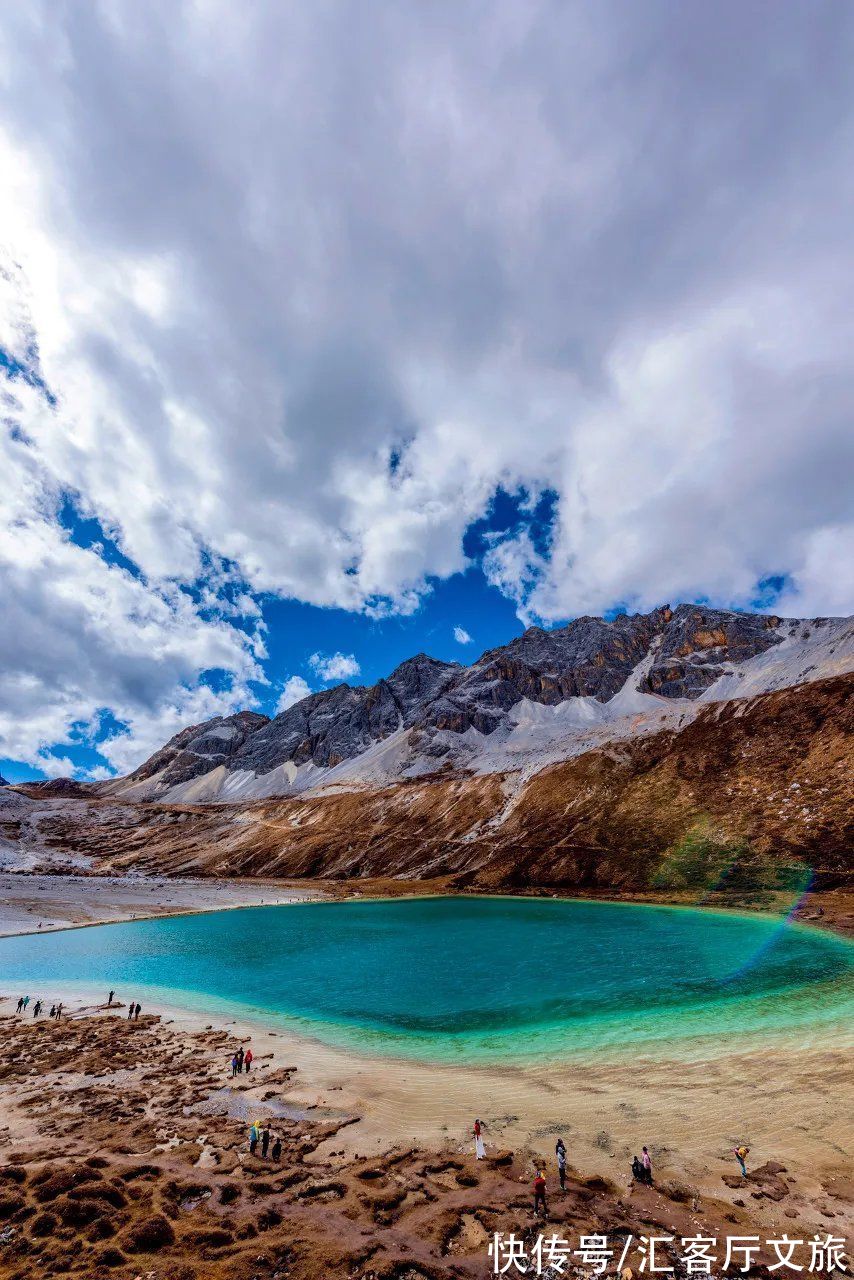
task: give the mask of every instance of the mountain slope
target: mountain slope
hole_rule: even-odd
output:
[[[685,604],[608,620],[583,617],[550,632],[534,626],[504,647],[488,651],[470,667],[440,662],[421,653],[401,664],[390,676],[369,687],[338,686],[309,696],[272,719],[249,712],[187,728],[129,776],[98,785],[96,794],[128,798],[194,802],[238,800],[299,793],[321,786],[359,786],[421,776],[441,768],[490,773],[518,769],[530,774],[556,760],[570,758],[607,742],[628,739],[689,723],[705,703],[761,693],[854,669],[854,625],[850,619],[784,620],[770,616],[728,612]]]
[[[854,808],[854,675],[811,682],[750,698],[703,704],[687,724],[590,750],[526,776],[519,773],[442,774],[357,789],[323,791],[243,804],[191,805],[102,800],[47,800],[18,815],[17,845],[31,863],[57,849],[97,870],[342,879],[395,877],[495,889],[535,885],[588,892],[638,892],[656,888],[704,893],[725,886],[802,885],[810,874],[824,888],[851,881]]]

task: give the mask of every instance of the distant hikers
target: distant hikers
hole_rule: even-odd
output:
[[[534,1214],[538,1216],[541,1206],[544,1217],[548,1217],[548,1212],[546,1198],[546,1180],[543,1170],[538,1169],[533,1183],[534,1203]]]
[[[282,1148],[281,1138],[277,1135],[273,1144],[271,1156],[274,1162],[279,1162],[281,1158]]]
[[[27,995],[23,998],[22,1007],[23,1011],[26,1011],[30,1001],[29,995]]]
[[[141,1010],[141,1006],[138,1001],[135,1006],[134,1019],[135,1021],[138,1020]]]
[[[733,1150],[739,1164],[741,1171],[743,1177],[747,1178],[746,1162],[746,1158],[749,1153],[750,1148],[745,1145],[741,1145]]]
[[[36,1001],[33,1010],[33,1017],[38,1018],[40,1014],[42,1007],[42,1003],[40,999]]]
[[[476,1159],[480,1160],[485,1157],[485,1148],[482,1136],[481,1120],[475,1119],[473,1132],[475,1140]]]
[[[238,1073],[239,1068],[239,1064],[237,1054],[233,1054],[231,1061],[231,1075],[233,1079]]]
[[[62,1013],[63,1003],[59,1002],[56,1008],[55,1019],[59,1021]]]
[[[17,1014],[21,1014],[23,1009],[24,1003],[24,996],[18,998],[16,1010]]]
[[[52,1004],[49,1013],[49,1018],[54,1019],[56,1012],[56,1008],[55,1004]]]
[[[562,1138],[559,1137],[555,1147],[560,1185],[561,1189],[565,1191],[567,1157],[566,1156],[566,1148]]]
[[[244,1055],[244,1051],[242,1045],[238,1049],[236,1056],[237,1058],[238,1070],[238,1074],[242,1073],[243,1067]]]
[[[250,1047],[246,1052],[244,1058],[244,1069],[246,1073],[250,1072],[251,1065],[253,1058],[253,1054]]]
[[[108,997],[108,1007],[112,1005],[115,992],[114,990],[110,990]]]
[[[127,1019],[129,1021],[133,1019],[133,1017],[135,1006],[134,1002],[131,1002],[128,1008]]]
[[[261,1136],[261,1143],[262,1157],[266,1158],[267,1156],[271,1138],[271,1132],[268,1124],[265,1124]]]
[[[250,1128],[249,1135],[249,1148],[250,1154],[254,1155],[259,1142],[260,1134],[259,1126],[257,1121],[255,1121]]]

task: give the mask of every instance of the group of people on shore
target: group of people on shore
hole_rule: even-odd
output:
[[[232,1057],[231,1062],[231,1072],[232,1078],[245,1072],[250,1073],[253,1055],[251,1048],[249,1048],[244,1052],[242,1044],[237,1051]]]
[[[267,1121],[262,1126],[257,1120],[250,1126],[249,1137],[249,1151],[251,1155],[257,1155],[260,1144],[260,1158],[268,1159],[268,1154],[275,1163],[281,1161],[282,1145],[280,1134],[273,1134]]]
[[[22,1016],[26,1015],[30,1002],[30,995],[25,995],[18,998],[16,1009],[16,1013]],[[137,1021],[141,1012],[141,1003],[132,1001],[128,1008],[127,1020]],[[51,1005],[48,1016],[58,1021],[62,1017],[63,1001]],[[37,1019],[41,1014],[45,1003],[38,997],[33,1004],[32,1016]],[[116,991],[110,990],[107,1005],[111,1008]]]
[[[644,1144],[640,1158],[636,1155],[632,1159],[631,1173],[634,1181],[649,1186],[653,1185],[653,1175],[652,1162],[648,1148]],[[535,1215],[547,1216],[548,1212],[546,1196],[547,1183],[545,1167],[538,1164],[535,1170],[535,1176],[533,1184],[534,1208]],[[555,1149],[558,1176],[561,1190],[566,1191],[567,1151],[562,1137],[558,1137]],[[475,1153],[478,1160],[483,1159],[486,1155],[482,1132],[482,1124],[480,1119],[476,1119],[472,1130],[475,1141]],[[751,1149],[745,1145],[733,1149],[743,1177],[747,1178],[746,1158]]]
[[[16,1008],[16,1012],[23,1017],[27,1012],[30,1001],[29,995],[19,997]],[[62,1014],[63,1002],[51,1004],[48,1016],[52,1019],[59,1020]],[[37,1019],[41,1014],[44,1006],[43,1001],[39,998],[34,1002],[32,1016]]]

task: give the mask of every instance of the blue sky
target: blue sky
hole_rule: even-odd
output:
[[[315,690],[336,682],[321,679],[308,661],[314,653],[354,655],[360,666],[359,674],[348,679],[351,684],[370,684],[391,672],[397,664],[421,650],[443,661],[470,663],[486,650],[505,643],[524,629],[513,602],[488,583],[479,564],[486,545],[483,537],[518,526],[521,502],[498,490],[487,517],[471,526],[466,535],[466,554],[471,557],[472,566],[446,580],[435,580],[414,614],[379,619],[335,608],[324,608],[268,597],[260,600],[268,655],[262,666],[272,684],[252,683],[253,708],[274,716],[282,681],[289,676],[299,675]],[[138,573],[95,519],[83,519],[68,500],[61,509],[61,522],[69,537],[83,548],[97,548],[104,559]],[[62,745],[62,754],[73,763],[80,777],[104,761],[97,751],[97,741],[117,732],[120,726],[113,716],[104,710],[93,742],[76,741]],[[0,760],[0,774],[12,783],[46,776],[45,770],[7,758]],[[222,681],[223,672],[205,672],[202,678],[213,686]],[[458,628],[472,638],[462,644],[454,635]],[[541,522],[535,522],[539,537],[544,535]]]
[[[849,122],[854,112],[854,9],[825,0],[761,3],[682,7],[665,0],[586,6],[543,0],[390,5],[252,5],[217,16],[191,0],[111,7],[33,1],[0,11],[0,768],[5,776],[101,776],[133,768],[184,725],[253,705],[265,710],[344,671],[371,682],[417,650],[467,662],[523,628],[688,600],[806,617],[854,612],[854,377],[851,373],[854,197]]]

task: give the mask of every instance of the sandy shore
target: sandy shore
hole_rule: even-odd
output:
[[[257,1055],[287,1062],[297,1072],[282,1098],[288,1106],[359,1117],[359,1123],[318,1144],[318,1158],[337,1152],[349,1159],[381,1156],[403,1145],[465,1153],[470,1145],[465,1138],[475,1116],[482,1118],[488,1150],[509,1149],[552,1159],[556,1137],[563,1136],[573,1165],[584,1174],[625,1181],[632,1156],[646,1143],[662,1178],[686,1181],[698,1192],[735,1204],[744,1192],[723,1183],[733,1166],[732,1147],[745,1141],[757,1163],[782,1162],[797,1176],[798,1189],[783,1206],[772,1200],[758,1201],[752,1216],[772,1229],[784,1229],[792,1210],[816,1231],[842,1212],[829,1206],[825,1189],[829,1180],[854,1178],[854,1078],[851,1068],[854,1027],[830,1044],[797,1045],[785,1040],[748,1052],[714,1052],[707,1056],[639,1059],[634,1061],[572,1061],[525,1066],[459,1066],[364,1056],[252,1020],[149,999],[144,1006],[180,1032],[197,1035],[217,1028],[253,1046]],[[79,988],[60,992],[72,1016],[94,1008],[104,994]],[[52,1000],[57,992],[33,990],[29,994]]]
[[[261,905],[275,905],[323,898],[321,890],[255,880],[170,879],[163,877],[132,877],[7,874],[0,874],[0,936],[4,936],[165,915]]]
[[[655,1162],[655,1186],[634,1185],[618,1152],[603,1177],[583,1171],[580,1134],[600,1114],[609,1116],[613,1134],[639,1134],[652,1115],[638,1090],[616,1101],[628,1083],[606,1075],[568,1082],[566,1097],[523,1083],[491,1070],[471,1079],[486,1125],[487,1159],[476,1162],[456,1073],[368,1063],[246,1026],[202,1026],[188,1014],[127,1020],[123,1010],[73,1006],[60,1023],[0,1013],[4,1050],[0,1068],[0,1278],[56,1274],[205,1280],[249,1276],[264,1280],[449,1280],[492,1275],[486,1247],[493,1232],[516,1236],[530,1248],[540,1230],[577,1243],[581,1234],[604,1233],[617,1246],[645,1237],[756,1235],[761,1239],[850,1234],[853,1182],[840,1168],[820,1176],[784,1134],[783,1159],[754,1148],[749,1178],[743,1180],[724,1159],[707,1185],[692,1178],[682,1151],[651,1148]],[[533,1218],[530,1190],[536,1151],[511,1141],[523,1122],[495,1111],[513,1099],[530,1105],[537,1116],[562,1114],[571,1168],[565,1192],[556,1185],[552,1130],[530,1134],[536,1150],[546,1147],[549,1208],[545,1222]],[[247,1127],[251,1120],[267,1121],[283,1144],[277,1160],[247,1150]],[[254,1049],[253,1073],[232,1079],[228,1064],[239,1043]],[[700,1081],[655,1076],[648,1089],[683,1092],[683,1107]],[[677,1262],[680,1246],[663,1245],[661,1261]],[[587,1103],[568,1117],[567,1110],[581,1097]],[[424,1087],[430,1094],[410,1113]]]

